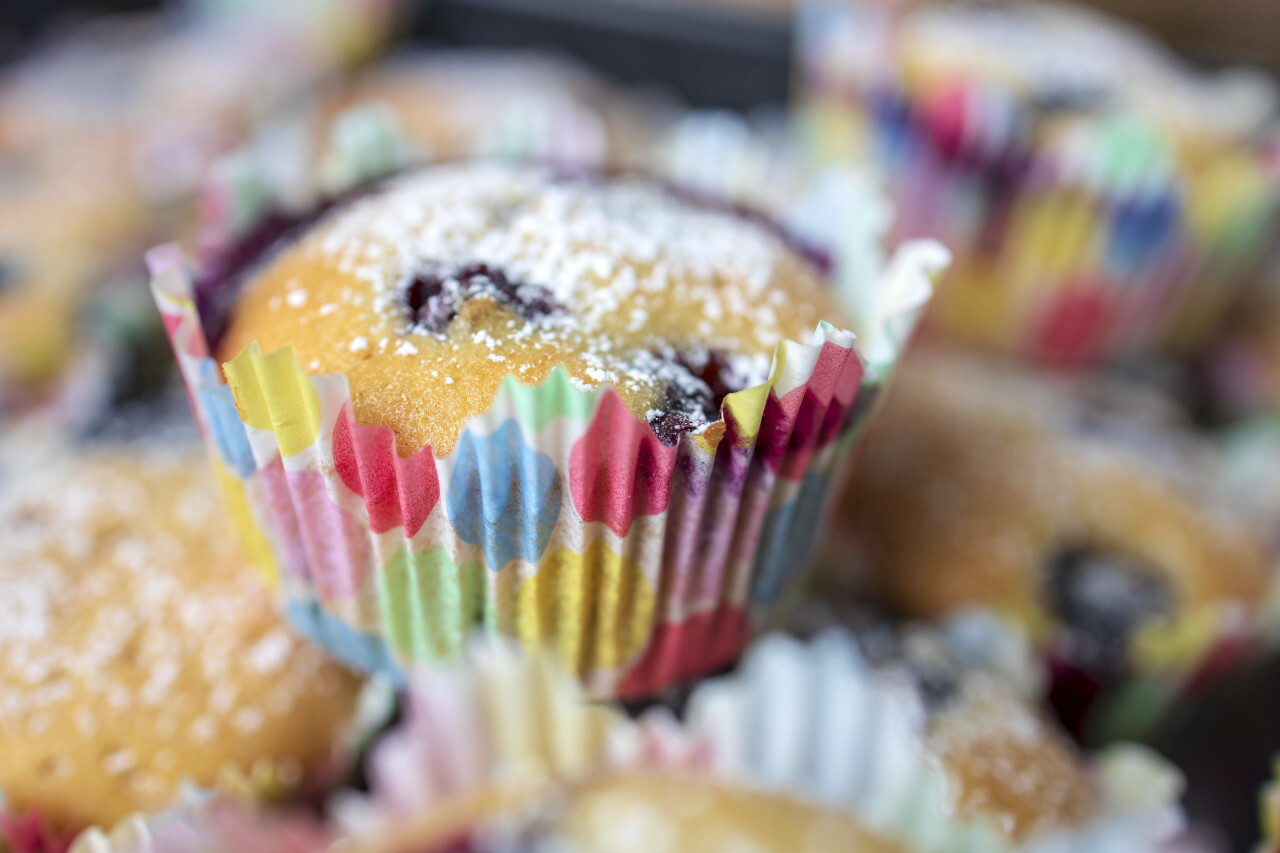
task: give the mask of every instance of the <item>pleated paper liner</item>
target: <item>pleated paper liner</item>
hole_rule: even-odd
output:
[[[925,194],[903,200],[903,221],[922,221],[957,248],[959,259],[951,288],[943,293],[930,320],[946,330],[1050,362],[1093,363],[1167,346],[1189,349],[1211,332],[1263,255],[1275,222],[1275,181],[1250,160],[1238,159],[1197,179],[1175,175],[1076,174],[1051,151],[1042,151],[1018,184],[997,202],[991,197],[963,206],[962,217],[986,217],[972,225],[950,226],[934,221],[944,207]],[[924,143],[912,149],[917,160],[902,164],[899,180],[927,171],[918,159],[937,159],[938,153]],[[933,171],[948,175],[938,186],[968,182],[963,162],[936,164]],[[1100,129],[1090,144],[1105,151],[1107,133]],[[1127,142],[1134,148],[1159,145],[1139,139]],[[923,214],[912,210],[916,203],[927,207]]]
[[[458,839],[502,811],[518,812],[547,788],[564,787],[616,770],[675,771],[702,775],[727,785],[770,791],[845,814],[915,853],[1022,851],[1112,853],[1154,851],[1181,828],[1177,774],[1161,760],[1135,747],[1118,747],[1103,755],[1093,768],[1103,804],[1097,816],[1072,829],[1015,845],[990,817],[964,817],[952,806],[954,780],[924,743],[924,711],[915,689],[889,672],[872,669],[850,634],[832,631],[807,644],[778,634],[766,638],[749,652],[738,674],[698,686],[692,696],[685,726],[660,709],[633,723],[610,709],[586,706],[566,682],[557,682],[544,663],[525,661],[508,646],[490,647],[487,659],[472,653],[465,668],[412,676],[413,707],[406,723],[376,746],[371,760],[370,795],[351,795],[336,812],[354,849],[428,849]]]
[[[97,853],[151,850],[148,839],[153,828],[178,819],[214,800],[232,800],[242,803],[279,803],[317,797],[344,783],[360,755],[378,731],[387,725],[395,705],[394,691],[385,679],[369,679],[361,691],[355,714],[334,742],[325,767],[300,779],[297,767],[261,759],[249,767],[227,764],[211,788],[203,788],[192,783],[184,784],[172,807],[157,814],[128,816],[111,829],[92,827],[77,833],[61,833],[51,830],[37,811],[10,813],[4,807],[4,793],[0,791],[0,851],[7,853]]]
[[[1144,749],[1115,745],[1095,758],[1092,769],[1100,791],[1100,812],[1080,826],[1015,843],[986,816],[963,817],[952,808],[953,781],[924,744],[924,717],[919,695],[886,672],[872,670],[850,635],[832,631],[807,644],[777,634],[762,641],[747,656],[737,675],[702,685],[693,693],[688,712],[688,728],[707,748],[713,771],[724,778],[751,779],[781,792],[801,792],[809,798],[856,815],[873,827],[921,851],[1076,851],[1093,853],[1156,850],[1180,831],[1183,818],[1176,802],[1180,784],[1176,771]]]
[[[1259,807],[1262,841],[1258,853],[1275,853],[1280,850],[1280,761],[1274,761],[1273,766],[1272,778],[1259,793]]]
[[[986,815],[964,816],[952,806],[954,779],[924,742],[922,701],[908,682],[868,664],[851,635],[833,630],[806,644],[778,634],[765,639],[748,654],[738,674],[696,687],[684,725],[660,708],[633,722],[613,707],[589,704],[577,683],[550,656],[525,654],[511,642],[478,637],[455,666],[417,669],[409,677],[410,706],[406,720],[376,743],[369,758],[369,793],[345,793],[334,800],[331,823],[251,813],[224,801],[120,828],[112,837],[99,833],[76,853],[161,853],[222,848],[191,843],[241,837],[249,849],[327,850],[443,849],[499,816],[526,814],[549,794],[618,772],[689,774],[732,789],[763,790],[843,814],[916,853],[1155,853],[1182,827],[1177,774],[1165,763],[1137,747],[1116,746],[1096,760],[1093,772],[1100,790],[1100,812],[1077,826],[1016,844]],[[267,839],[283,846],[273,848],[252,844]]]
[[[806,80],[801,120],[812,154],[827,162],[867,156],[885,170],[898,211],[896,238],[927,234],[946,243],[958,256],[953,286],[943,291],[930,314],[931,323],[947,332],[1013,352],[1059,362],[1093,363],[1165,346],[1192,351],[1213,331],[1275,236],[1280,190],[1274,142],[1220,144],[1211,152],[1190,150],[1168,130],[1115,114],[1050,121],[1015,92],[975,80],[923,86],[890,77],[896,66],[893,23],[871,10],[815,2],[801,14],[799,52]],[[833,31],[861,39],[863,53],[884,57],[880,66],[844,66],[844,54],[828,53]]]
[[[554,646],[598,695],[643,695],[730,663],[803,567],[858,427],[932,290],[930,277],[947,262],[941,246],[907,244],[873,281],[859,279],[842,294],[859,307],[871,371],[855,351],[853,334],[823,324],[810,343],[780,342],[767,383],[727,396],[718,421],[668,447],[606,387],[582,392],[558,369],[533,388],[508,377],[488,411],[465,425],[454,452],[438,460],[429,447],[410,457],[397,456],[391,431],[355,424],[346,377],[303,375],[290,349],[264,354],[252,345],[221,368],[210,356],[198,306],[225,306],[231,297],[214,287],[199,290],[177,248],[163,247],[149,255],[156,297],[202,433],[215,457],[231,514],[297,627],[350,664],[397,675],[403,663],[448,659],[475,625],[518,638],[529,647]],[[223,211],[240,210],[248,223],[269,216],[270,204],[239,202],[272,183],[250,178],[225,184]],[[370,132],[371,157],[355,149],[338,152],[356,163],[382,163],[387,134]],[[351,171],[365,180],[379,169],[368,165]]]
[[[452,454],[438,460],[428,448],[409,458],[396,455],[391,430],[355,424],[345,376],[304,376],[289,349],[264,356],[253,346],[225,365],[229,386],[220,386],[192,303],[192,282],[174,251],[152,254],[155,291],[203,431],[217,450],[233,510],[252,534],[272,542],[265,576],[280,587],[295,624],[346,660],[368,668],[396,670],[399,662],[451,658],[474,624],[517,637],[529,647],[553,645],[598,694],[642,695],[725,666],[743,649],[755,623],[805,564],[829,499],[831,482],[850,453],[841,439],[857,427],[855,400],[869,385],[850,333],[822,326],[810,345],[786,342],[778,346],[769,383],[727,397],[720,421],[668,448],[606,388],[580,392],[559,369],[534,388],[508,378],[488,412],[467,424]],[[922,262],[904,284],[915,289],[930,267]]]

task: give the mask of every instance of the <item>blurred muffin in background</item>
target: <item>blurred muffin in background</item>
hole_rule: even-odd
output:
[[[241,141],[252,122],[289,103],[341,68],[344,59],[313,38],[298,16],[276,14],[278,4],[269,3],[223,8],[220,14],[110,16],[90,21],[43,44],[0,76],[0,150],[22,153],[58,146],[77,152],[98,152],[120,177],[125,175],[135,196],[164,214],[172,203],[190,203],[209,162]]]
[[[1243,71],[1209,74],[1186,65],[1135,30],[1078,6],[1008,0],[997,2],[875,4],[816,3],[804,7],[798,26],[804,124],[818,158],[867,157],[885,170],[899,211],[899,235],[932,234],[954,251],[957,260],[950,287],[940,294],[930,318],[946,334],[1054,362],[1093,363],[1166,345],[1193,351],[1212,333],[1275,230],[1280,171],[1273,131],[1277,95],[1268,77]]]
[[[1127,746],[1105,756],[1086,757],[1019,695],[997,681],[955,665],[952,693],[924,698],[914,672],[940,669],[937,638],[915,630],[895,652],[873,662],[851,636],[836,630],[807,643],[774,635],[752,648],[738,673],[696,687],[683,725],[652,711],[636,725],[545,686],[544,676],[523,664],[495,665],[495,657],[472,657],[466,671],[412,681],[413,704],[404,723],[373,748],[369,793],[346,800],[338,811],[354,849],[371,851],[561,849],[586,853],[619,850],[848,850],[875,853],[975,849],[996,851],[1067,850],[1152,851],[1180,827],[1176,775],[1157,759]]]
[[[148,244],[183,233],[195,221],[196,191],[213,159],[241,141],[254,122],[291,101],[340,67],[347,58],[308,29],[325,16],[306,21],[284,12],[287,4],[267,3],[171,15],[107,16],[84,23],[35,46],[0,75],[0,331],[0,412],[8,412],[56,394],[70,364],[99,371],[85,354],[92,319],[85,316],[105,302],[147,295],[141,257]],[[334,4],[352,16],[365,5],[384,7],[378,15],[366,9],[372,35],[395,4]],[[160,340],[158,321],[152,332]]]
[[[413,160],[450,160],[481,156],[495,156],[598,168],[636,166],[662,118],[670,108],[618,89],[570,59],[547,53],[477,49],[433,49],[398,55],[382,61],[324,95],[318,106],[321,127],[328,128],[339,113],[364,103],[383,106],[402,130]]]
[[[130,814],[162,812],[176,804],[185,785],[235,784],[279,795],[337,781],[350,762],[360,682],[288,631],[225,527],[204,458],[193,451],[41,448],[10,435],[0,471],[0,701],[0,788],[3,794],[0,839],[19,852],[54,847],[90,825],[110,826]]]
[[[937,619],[970,606],[990,608],[1031,637],[1054,662],[1058,709],[1071,726],[1079,727],[1099,691],[1136,679],[1147,687],[1128,710],[1155,716],[1186,682],[1225,662],[1220,658],[1257,632],[1263,603],[1272,581],[1266,535],[1226,486],[1225,469],[1209,445],[1177,425],[1172,405],[1160,395],[1100,378],[1054,376],[948,348],[922,347],[912,352],[858,458],[849,490],[835,516],[825,573],[835,579],[855,572],[890,608],[914,618]],[[1140,726],[1117,718],[1109,724]]]
[[[146,233],[144,212],[133,203],[118,174],[98,158],[57,150],[0,156],[0,413],[47,392],[73,355],[77,345],[76,318],[93,297],[94,290],[107,279],[136,268]]]

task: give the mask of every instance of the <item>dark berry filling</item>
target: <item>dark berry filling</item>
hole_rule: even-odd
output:
[[[655,353],[662,364],[661,376],[667,380],[663,410],[649,419],[650,425],[661,442],[669,447],[677,444],[681,435],[718,420],[725,395],[750,387],[757,378],[742,376],[734,371],[728,357],[723,353],[712,351],[701,353]]]
[[[964,678],[965,667],[957,658],[940,634],[912,629],[868,610],[862,610],[858,615],[854,628],[860,649],[872,665],[878,668],[898,668],[905,672],[913,681],[928,712],[940,711],[959,695]]]
[[[195,283],[196,304],[206,337],[211,347],[216,348],[226,330],[231,312],[245,278],[288,239],[319,220],[331,210],[377,191],[382,184],[373,180],[338,196],[326,198],[305,214],[275,210],[262,217],[249,231],[239,237],[228,247],[209,253],[202,260],[201,269]]]
[[[1062,656],[1075,666],[1104,680],[1124,672],[1131,639],[1142,626],[1173,612],[1175,603],[1173,590],[1167,579],[1149,567],[1127,556],[1086,546],[1065,549],[1052,563],[1047,576],[1047,597],[1062,626]]]
[[[546,287],[511,282],[502,270],[483,263],[473,263],[449,272],[438,269],[428,269],[418,273],[404,286],[404,302],[412,327],[442,335],[465,302],[479,296],[488,296],[512,308],[526,321],[534,321],[564,311]]]

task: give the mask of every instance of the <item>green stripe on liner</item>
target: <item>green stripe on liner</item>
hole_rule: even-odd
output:
[[[400,659],[432,662],[456,658],[476,626],[482,624],[492,627],[496,624],[496,614],[489,595],[484,565],[477,561],[454,562],[442,546],[433,546],[418,554],[410,554],[407,546],[401,546],[378,572],[378,592],[381,602],[386,639]]]
[[[577,421],[588,421],[593,414],[600,395],[600,391],[584,391],[574,386],[568,373],[562,366],[556,366],[550,371],[545,380],[534,386],[522,384],[513,375],[505,378],[500,388],[500,393],[508,395],[514,403],[520,422],[534,432],[539,432],[558,416]]]

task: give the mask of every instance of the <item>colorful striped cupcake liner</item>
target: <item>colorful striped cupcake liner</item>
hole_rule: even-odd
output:
[[[487,412],[466,424],[452,453],[438,459],[429,448],[407,458],[397,455],[391,430],[357,425],[345,376],[306,376],[289,349],[264,354],[253,345],[220,367],[211,356],[198,312],[194,280],[177,247],[161,247],[150,254],[152,286],[201,430],[213,452],[232,516],[296,626],[350,664],[398,676],[403,664],[454,658],[473,626],[558,650],[597,695],[639,696],[716,670],[733,661],[807,565],[838,478],[876,388],[886,378],[947,257],[935,243],[904,245],[876,282],[861,282],[871,296],[862,338],[873,348],[869,368],[854,346],[855,334],[822,324],[808,344],[788,340],[777,345],[768,382],[727,396],[718,421],[668,447],[607,388],[580,391],[560,369],[532,388],[509,376]]]
[[[798,28],[802,94],[801,116],[812,154],[820,160],[866,159],[882,167],[898,210],[895,238],[927,234],[953,249],[957,265],[930,315],[931,324],[973,340],[1052,362],[1095,363],[1166,345],[1185,350],[1205,341],[1273,240],[1280,208],[1280,175],[1273,143],[1220,145],[1212,157],[1179,151],[1177,140],[1151,123],[1112,113],[1050,126],[1038,120],[1037,108],[1012,90],[971,78],[919,87],[892,74],[894,25],[867,8],[817,2],[805,7]],[[885,58],[878,68],[843,69],[832,31],[856,32],[864,52]]]
[[[830,630],[809,643],[774,634],[753,645],[736,674],[700,685],[692,694],[684,725],[660,708],[633,722],[612,711],[589,705],[543,661],[529,661],[508,645],[472,648],[467,667],[412,675],[412,708],[407,722],[377,745],[371,755],[370,794],[345,797],[335,815],[352,843],[393,833],[416,815],[447,813],[447,804],[480,790],[519,789],[521,778],[563,785],[614,769],[681,770],[808,801],[849,815],[915,853],[1153,853],[1182,829],[1178,775],[1170,766],[1141,748],[1119,745],[1097,758],[1094,771],[1106,805],[1091,821],[1070,831],[1015,844],[987,819],[960,817],[951,805],[953,780],[924,744],[924,710],[915,688],[889,671],[872,668],[849,633]]]

